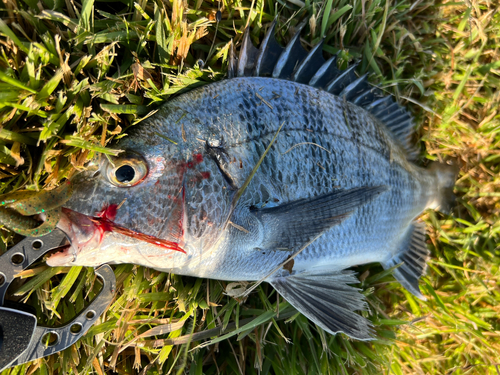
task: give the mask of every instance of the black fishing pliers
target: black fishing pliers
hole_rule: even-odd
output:
[[[51,233],[41,237],[27,237],[19,243],[0,256],[0,371],[21,364],[62,351],[76,342],[95,322],[111,302],[116,288],[116,281],[114,273],[108,265],[104,265],[94,271],[101,280],[103,285],[101,291],[88,306],[72,321],[62,327],[54,328],[37,326],[37,316],[19,309],[6,306],[5,295],[7,290],[15,275],[28,267],[46,253],[67,243],[66,235],[58,229],[54,229]]]

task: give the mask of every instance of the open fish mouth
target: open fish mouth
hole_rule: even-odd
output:
[[[61,230],[66,234],[70,242],[69,246],[64,247],[58,252],[51,255],[47,258],[47,264],[52,267],[59,266],[65,266],[74,264],[79,254],[86,252],[95,252],[100,248],[107,233],[114,233],[137,240],[137,241],[157,246],[163,249],[185,253],[178,243],[166,240],[129,229],[115,223],[106,213],[107,208],[94,216],[90,216],[82,214],[67,208],[62,208],[61,217],[56,227]]]

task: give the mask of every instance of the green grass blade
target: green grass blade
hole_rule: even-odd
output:
[[[4,72],[0,71],[0,80],[5,82],[15,87],[17,87],[30,92],[32,93],[36,93],[37,91],[30,88],[23,84],[19,81],[11,77],[7,76]]]

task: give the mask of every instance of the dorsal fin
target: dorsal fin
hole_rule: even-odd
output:
[[[274,21],[268,31],[260,47],[255,63],[253,75],[256,76],[262,77],[271,75],[281,54],[283,49],[277,41],[274,35],[276,21]]]
[[[238,61],[235,65],[234,60],[230,62],[230,66],[237,66],[236,71],[236,76],[250,76],[253,70],[258,53],[258,49],[254,47],[250,39],[250,32],[248,28],[245,31]],[[234,54],[231,55],[234,56]]]
[[[322,51],[324,40],[324,39],[319,43],[311,50],[297,67],[294,73],[293,72],[292,80],[297,82],[306,84],[310,82],[311,78],[315,75],[324,64],[325,62]]]
[[[238,61],[234,53],[230,53],[229,70],[229,77],[248,77],[255,76],[264,77],[269,76],[309,85],[329,92],[365,109],[386,126],[407,151],[408,159],[415,159],[418,155],[418,151],[412,144],[411,140],[414,128],[413,118],[406,109],[398,104],[392,96],[385,96],[381,90],[370,85],[367,80],[367,73],[359,78],[355,72],[358,63],[351,64],[344,70],[338,69],[337,62],[338,54],[325,61],[322,51],[324,39],[309,52],[303,48],[300,42],[300,33],[305,23],[300,24],[296,33],[285,48],[281,47],[275,37],[276,20],[269,28],[259,49],[255,48],[250,40],[249,29],[245,31]]]
[[[285,48],[281,54],[275,66],[272,74],[273,78],[277,78],[290,79],[298,63],[304,60],[307,54],[307,52],[302,46],[300,42],[300,33],[305,24],[303,22],[297,29],[296,33],[292,39]]]

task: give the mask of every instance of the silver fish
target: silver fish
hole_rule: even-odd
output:
[[[407,111],[354,73],[355,65],[339,71],[335,56],[325,61],[320,44],[307,53],[300,44],[299,32],[284,49],[275,41],[273,24],[259,49],[253,46],[246,33],[238,60],[231,55],[228,79],[195,89],[168,101],[154,117],[139,126],[115,146],[125,151],[117,157],[102,157],[74,179],[74,195],[64,208],[59,227],[71,237],[72,246],[66,251],[52,255],[47,262],[50,266],[67,265],[97,266],[104,263],[133,263],[177,274],[236,281],[266,281],[305,316],[330,333],[342,332],[356,339],[369,340],[373,334],[370,322],[354,312],[367,308],[363,295],[352,285],[358,282],[350,267],[378,261],[387,269],[402,263],[393,273],[397,280],[416,297],[423,298],[417,280],[425,272],[428,256],[423,225],[415,221],[425,209],[448,206],[452,199],[455,174],[454,167],[436,164],[426,170],[413,163],[416,153],[410,141],[414,124]]]

